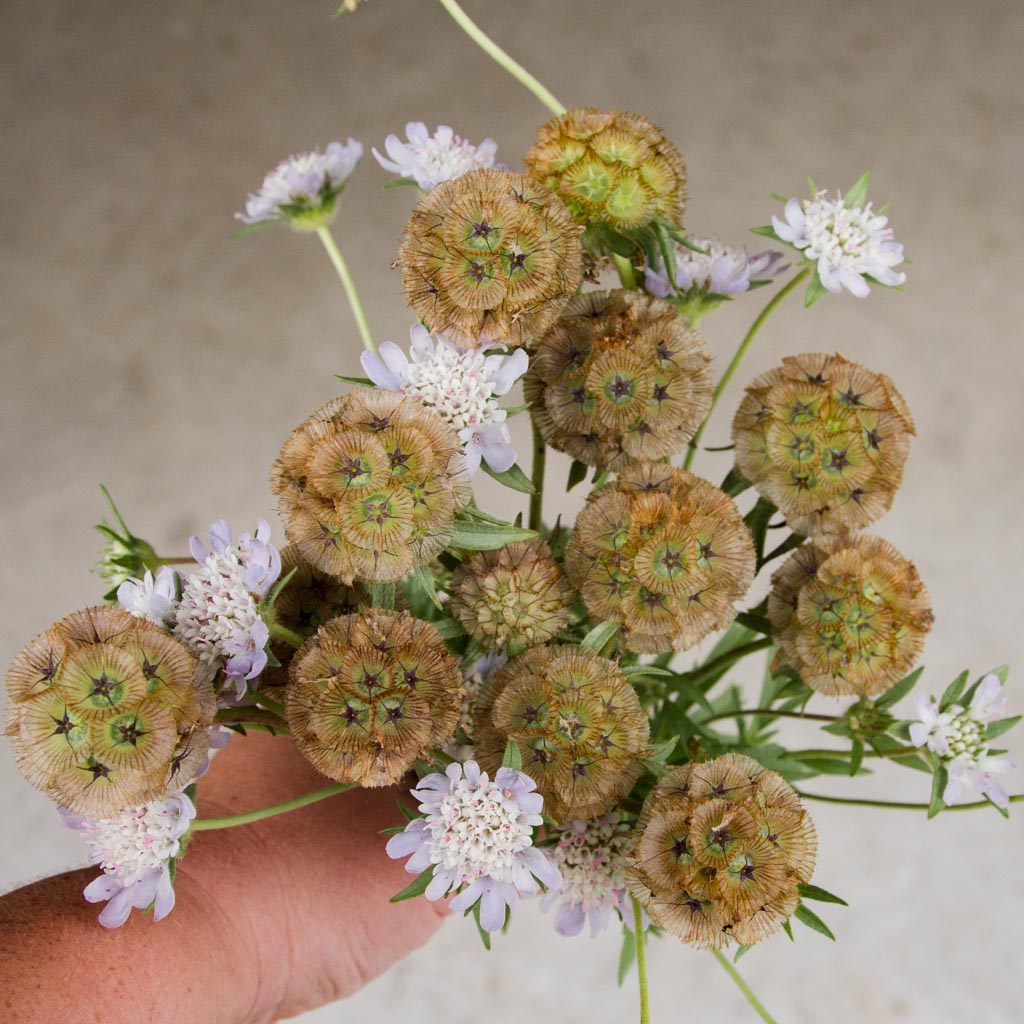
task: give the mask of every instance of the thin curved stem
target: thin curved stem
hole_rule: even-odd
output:
[[[705,676],[710,675],[722,668],[727,668],[748,655],[772,646],[774,642],[771,637],[763,637],[725,652],[717,657],[683,674],[692,682],[698,682]]]
[[[273,638],[278,639],[297,649],[306,641],[301,635],[290,629],[279,622],[274,622],[269,628],[270,634]]]
[[[755,320],[746,334],[714,391],[711,405],[707,415],[692,439],[684,463],[684,469],[689,470],[705,428],[719,399],[731,380],[753,341],[766,320],[783,299],[795,289],[810,273],[810,269],[806,268],[797,274],[782,288],[775,294]]]
[[[855,798],[847,798],[811,793],[795,790],[801,798],[843,805],[851,805],[892,809],[904,809],[928,812],[930,805],[926,803],[889,801]],[[946,805],[943,809],[943,814],[947,811],[964,811],[993,806],[989,801],[985,800],[964,804]],[[1009,803],[1024,802],[1024,794],[1016,794],[1009,797]]]
[[[759,1000],[742,977],[732,962],[719,950],[711,950],[712,955],[726,971],[743,994],[749,1003],[766,1024],[778,1024]]]
[[[215,830],[243,825],[302,808],[353,788],[355,784],[337,783],[293,799],[241,814],[225,817],[198,819],[192,822],[191,831]]]
[[[376,348],[354,281],[330,231],[325,225],[316,231],[345,289],[362,341],[363,346],[367,351],[375,352]]]
[[[565,114],[566,108],[538,80],[503,50],[474,23],[455,0],[439,0],[442,6],[465,33],[489,56],[527,88],[537,99],[556,115]]]
[[[276,715],[283,719],[285,716],[285,711],[282,704],[267,695],[264,691],[258,690],[250,691],[249,698],[255,703],[263,706]]]
[[[190,555],[188,556],[181,556],[169,557],[159,556],[156,560],[158,565],[162,566],[167,565],[172,565],[190,563],[194,563],[194,558]]]
[[[778,756],[783,759],[799,759],[809,757],[835,757],[842,758],[851,756],[851,751],[825,748],[785,751]],[[863,757],[868,758],[880,758],[895,759],[922,754],[921,748],[913,747],[905,747],[890,751],[865,750]]]
[[[277,714],[269,710],[254,706],[244,706],[225,708],[217,712],[214,720],[217,725],[240,725],[249,730],[261,730],[285,735],[289,731],[285,720]]]
[[[783,717],[811,721],[834,722],[838,720],[837,716],[800,712],[769,708],[750,708],[718,713],[701,720],[700,724],[704,725],[717,720],[729,719],[741,716],[760,716]]]
[[[650,1020],[648,980],[646,954],[646,939],[642,913],[640,903],[633,897],[634,934],[639,982],[640,1014],[640,1024],[649,1024]]]
[[[529,507],[528,528],[535,531],[539,530],[542,522],[543,502],[543,492],[546,462],[546,444],[534,421],[533,426],[533,443],[531,481],[533,488],[533,492],[530,496]]]

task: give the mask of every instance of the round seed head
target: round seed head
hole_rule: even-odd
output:
[[[18,765],[28,781],[65,809],[89,818],[112,817],[124,808],[168,797],[190,781],[207,751],[207,727],[212,723],[216,702],[204,668],[182,643],[159,627],[114,606],[97,606],[73,613],[32,640],[16,657],[8,672],[7,734],[11,736]]]
[[[767,613],[784,659],[793,665],[808,687],[830,695],[855,694],[872,698],[891,688],[916,663],[934,618],[926,589],[913,565],[886,540],[866,535],[855,538],[842,534],[799,547],[773,575]]]
[[[777,931],[799,903],[798,885],[808,883],[813,872],[817,843],[814,825],[794,790],[780,777],[743,754],[726,754],[712,761],[687,764],[671,770],[659,780],[645,802],[635,829],[636,842],[627,862],[626,882],[653,922],[686,942],[701,948],[720,948],[732,941],[747,946]]]
[[[691,473],[662,464],[639,464],[624,471],[616,482],[594,491],[578,518],[566,552],[565,566],[570,582],[578,590],[592,618],[622,623],[626,646],[640,654],[689,649],[710,632],[726,627],[737,614],[733,604],[745,595],[753,580],[756,563],[752,539],[733,500],[718,488]]]
[[[351,586],[353,580],[394,581],[435,558],[451,540],[455,513],[465,505],[469,496],[462,445],[452,426],[414,399],[389,391],[362,388],[325,405],[291,433],[272,469],[271,488],[278,498],[286,535],[312,567]]]
[[[648,752],[649,723],[634,689],[615,663],[573,646],[536,647],[509,662],[483,685],[473,712],[477,759],[484,770],[493,771],[499,767],[509,738],[519,745],[524,771],[534,779],[544,799],[544,812],[558,821],[587,820],[606,812],[628,794],[642,771],[641,760]]]
[[[533,420],[548,444],[587,464],[616,471],[638,460],[657,460],[683,449],[709,411],[712,398],[709,351],[701,337],[681,319],[672,304],[626,290],[584,293],[573,298],[549,332],[540,340],[523,385]]]
[[[453,575],[451,587],[451,611],[471,637],[488,650],[509,648],[513,653],[549,641],[567,625],[572,592],[561,570],[552,557],[546,543],[540,537],[510,544],[497,550],[478,552],[462,563]]]
[[[488,167],[436,185],[421,198],[408,223],[395,265],[401,268],[408,301],[433,334],[444,334],[452,343],[468,349],[484,342],[523,346],[547,329],[582,281],[582,251],[579,229],[560,200],[523,175]]]
[[[900,483],[914,425],[906,403],[887,376],[871,372],[837,355],[808,354],[784,359],[781,366],[760,376],[748,387],[733,422],[737,471],[778,507],[794,531],[805,534],[826,534],[863,528],[887,511]]]
[[[434,627],[406,613],[371,609],[329,620],[295,654],[290,665],[285,705],[287,721],[298,748],[319,771],[335,780],[369,786],[394,785],[417,760],[452,737],[457,722],[463,693],[461,670]]]
[[[640,229],[657,219],[681,223],[685,200],[686,168],[681,154],[660,129],[649,120],[637,114],[584,108],[571,110],[543,124],[524,161],[527,171],[560,196],[578,222],[588,225],[609,225],[620,230]]]

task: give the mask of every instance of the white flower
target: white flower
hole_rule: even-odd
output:
[[[717,295],[729,296],[748,291],[752,281],[768,280],[784,270],[786,266],[779,265],[783,255],[776,251],[767,251],[750,258],[744,246],[727,246],[716,238],[694,238],[689,239],[694,245],[707,251],[702,253],[675,243],[676,268],[675,281],[677,290],[684,293],[695,291]],[[645,272],[646,288],[654,295],[664,298],[672,294],[667,267],[648,267]]]
[[[903,261],[903,245],[894,241],[887,217],[873,212],[871,202],[864,206],[846,206],[840,192],[831,200],[825,190],[820,190],[810,199],[801,201],[793,197],[785,205],[785,220],[773,216],[773,227],[778,237],[804,252],[805,257],[816,264],[821,283],[830,292],[839,293],[844,287],[857,297],[864,297],[870,292],[868,280],[891,286],[903,284],[906,274],[892,269]]]
[[[1006,756],[991,756],[986,752],[977,757],[963,756],[952,759],[947,765],[949,777],[943,796],[943,801],[951,806],[963,801],[966,790],[971,790],[987,798],[997,807],[1005,809],[1009,806],[1009,797],[1005,789],[993,776],[1014,771],[1016,764]]]
[[[155,580],[151,571],[147,570],[142,579],[131,578],[122,583],[117,590],[117,600],[122,607],[136,617],[143,618],[163,628],[174,618],[174,606],[177,595],[177,574],[167,566],[161,566],[158,571]]]
[[[411,359],[393,342],[383,342],[378,353],[362,352],[361,361],[364,372],[379,387],[414,396],[426,406],[432,408],[456,429],[465,449],[467,470],[470,475],[476,473],[482,457],[495,472],[505,472],[515,463],[516,456],[505,421],[508,413],[497,405],[496,398],[505,395],[526,370],[528,358],[524,349],[517,349],[509,356],[501,354],[485,355],[481,349],[460,351],[442,335],[432,336],[422,325],[411,328]]]
[[[475,147],[454,133],[450,127],[441,125],[431,137],[424,122],[410,122],[406,126],[407,143],[403,143],[394,133],[385,139],[385,148],[390,159],[386,159],[374,147],[373,154],[382,167],[401,177],[414,179],[421,189],[427,190],[441,182],[458,177],[472,170],[493,166],[497,143],[488,138]]]
[[[940,711],[937,699],[927,697],[919,692],[916,698],[917,721],[911,724],[909,731],[911,742],[918,747],[927,745],[928,749],[941,756],[947,756],[949,752],[949,744],[946,736],[945,729],[961,710],[958,706],[954,706],[955,710]]]

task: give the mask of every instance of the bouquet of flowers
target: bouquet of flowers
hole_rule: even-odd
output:
[[[411,794],[379,854],[404,861],[411,883],[393,899],[445,900],[472,920],[484,944],[513,924],[520,899],[537,898],[562,936],[622,929],[621,977],[637,964],[641,1021],[648,1020],[645,942],[661,935],[713,953],[738,981],[735,960],[752,945],[797,923],[832,937],[813,904],[844,903],[813,878],[818,840],[801,783],[819,775],[854,778],[875,758],[931,776],[928,818],[953,805],[1009,809],[1002,776],[1013,768],[998,740],[1020,718],[1005,716],[1006,666],[944,680],[924,679],[917,662],[934,618],[927,591],[910,558],[872,530],[898,490],[916,427],[895,382],[839,353],[795,353],[747,385],[715,483],[690,471],[708,419],[768,317],[794,292],[809,306],[833,293],[903,288],[903,248],[869,197],[867,173],[843,192],[810,184],[806,197],[780,196],[770,225],[753,229],[773,247],[756,252],[684,229],[687,174],[683,154],[643,114],[564,106],[472,23],[454,0],[439,0],[459,25],[552,111],[517,170],[497,163],[497,145],[412,122],[372,155],[414,201],[396,260],[414,322],[408,347],[376,342],[331,225],[364,149],[354,138],[287,158],[247,200],[240,234],[277,224],[318,236],[347,293],[365,352],[336,397],[292,429],[269,473],[286,543],[278,545],[266,519],[238,537],[223,519],[191,539],[188,569],[131,531],[110,497],[102,566],[107,601],[63,617],[27,644],[8,669],[6,730],[25,778],[52,798],[66,824],[81,834],[100,873],[84,892],[105,927],[119,927],[136,908],[160,920],[173,910],[175,866],[203,830],[239,826],[356,788],[404,784]],[[215,750],[255,729],[286,735],[330,784],[297,799],[232,818],[203,818],[199,780]],[[699,329],[706,317],[760,288],[771,294],[721,373]],[[544,516],[547,450],[572,457],[566,487],[587,490],[586,505],[573,523]],[[511,519],[476,505],[471,482],[481,473],[528,499],[528,512]],[[827,749],[791,749],[777,733],[782,718],[818,723],[833,741]],[[751,656],[764,661],[761,695],[751,703],[729,674]],[[528,415],[535,440],[529,454],[514,450],[508,420]],[[911,718],[896,706],[914,693]]]

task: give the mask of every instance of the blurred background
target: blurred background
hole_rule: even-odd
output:
[[[335,232],[360,288],[377,338],[406,343],[411,320],[392,261],[416,193],[390,190],[368,151],[410,120],[449,124],[471,140],[496,139],[499,160],[517,168],[547,110],[484,56],[431,0],[368,0],[355,15],[332,19],[329,0],[152,4],[3,1],[0,182],[0,390],[4,613],[0,621],[0,662],[61,615],[98,600],[103,585],[89,571],[98,554],[99,482],[109,486],[133,530],[171,553],[221,515],[240,530],[273,513],[267,470],[289,430],[339,389],[332,373],[357,373],[358,339],[341,287],[317,241],[279,228],[229,243],[245,195],[286,154],[352,135],[368,152],[344,193]],[[706,434],[707,445],[723,444],[743,385],[791,352],[837,351],[896,380],[919,425],[901,492],[876,529],[916,563],[932,594],[937,622],[925,652],[925,687],[939,692],[958,671],[1011,663],[1010,712],[1024,711],[1020,517],[1024,501],[1022,143],[1024,16],[1013,1],[772,2],[465,1],[466,10],[566,103],[640,111],[661,125],[686,155],[690,179],[686,228],[764,249],[746,230],[778,212],[768,193],[804,194],[807,173],[821,186],[848,188],[869,167],[875,204],[890,202],[892,223],[911,261],[905,295],[875,289],[867,300],[828,295],[807,313],[792,298],[766,327]],[[1020,1019],[1012,961],[1024,943],[1021,806],[1008,823],[992,810],[940,816],[813,804],[821,845],[816,882],[850,900],[851,909],[824,907],[838,945],[798,926],[795,949],[781,935],[751,951],[740,966],[780,1023],[1009,1024]],[[531,905],[488,955],[462,920],[351,1000],[303,1017],[310,1023],[400,1019],[511,1022],[546,1005],[565,1024],[635,1017],[635,979],[615,989],[619,937],[562,939]],[[6,742],[0,748],[0,889],[84,862],[81,847],[44,798],[20,779]],[[754,1020],[752,1012],[710,957],[667,939],[652,948],[652,1019]],[[926,801],[927,777],[889,766],[868,780],[816,779],[808,790]],[[720,370],[769,292],[740,297],[702,325]],[[550,511],[574,512],[584,495],[560,496],[568,461],[549,461]],[[515,499],[485,482],[477,491],[482,507],[504,512]],[[703,454],[694,469],[720,481],[730,456]],[[1018,763],[1024,764],[1024,729],[1007,737]],[[515,421],[525,460],[528,423]]]

